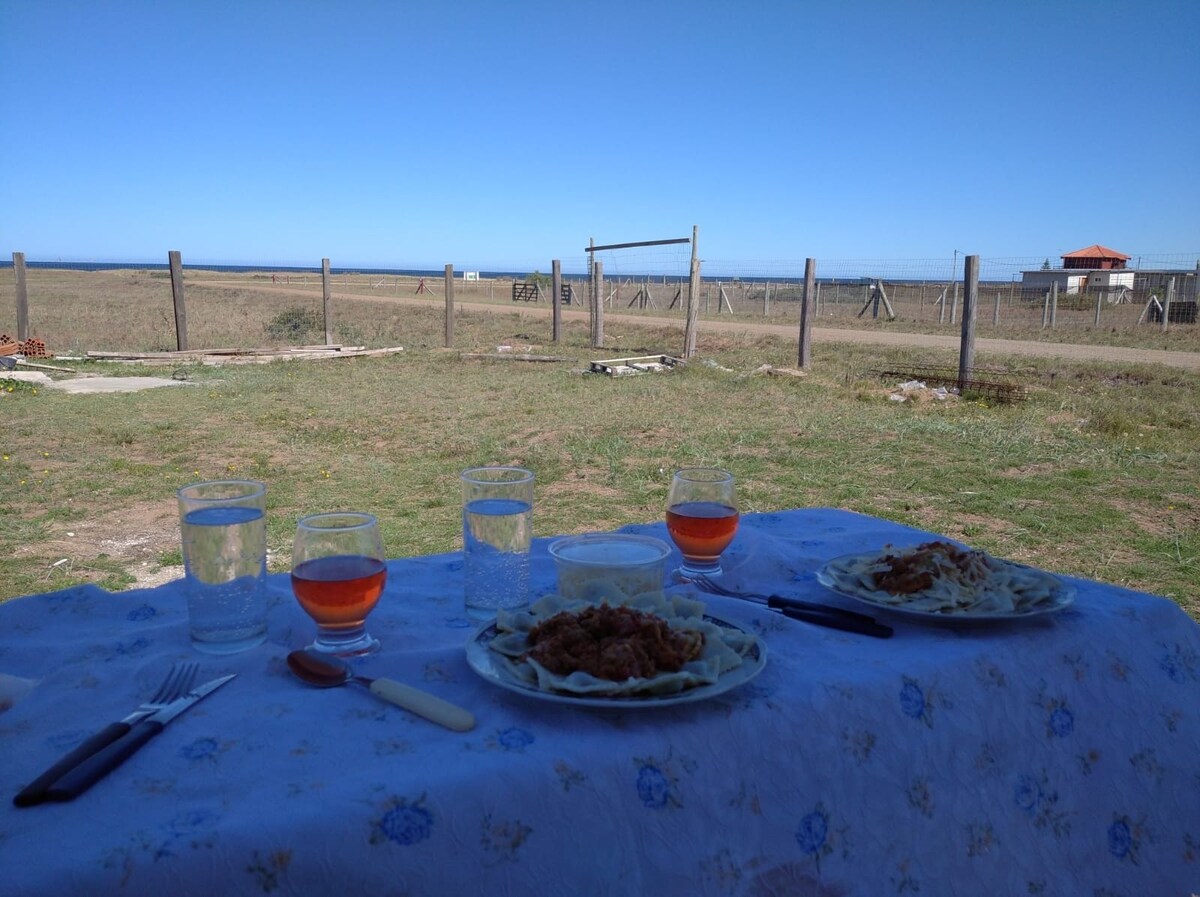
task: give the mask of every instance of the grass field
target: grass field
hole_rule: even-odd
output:
[[[180,369],[187,385],[128,394],[80,396],[18,387],[0,397],[0,599],[91,580],[111,589],[130,587],[180,563],[174,490],[193,480],[231,476],[258,478],[269,484],[271,568],[287,570],[294,523],[302,513],[342,507],[377,512],[390,557],[454,550],[460,545],[459,470],[472,464],[509,463],[531,467],[537,474],[535,534],[594,531],[661,517],[672,468],[687,464],[715,464],[735,471],[745,512],[812,506],[842,507],[941,532],[1014,560],[1169,596],[1200,618],[1200,425],[1200,374],[1164,368],[1019,359],[1019,378],[1034,388],[1028,401],[1010,406],[967,400],[896,403],[887,398],[897,384],[872,375],[873,368],[956,362],[955,355],[818,342],[808,378],[776,378],[753,373],[761,364],[794,365],[795,343],[775,337],[700,331],[697,360],[669,374],[611,379],[577,372],[592,358],[679,351],[680,331],[623,322],[607,327],[608,350],[587,349],[587,323],[570,321],[558,346],[518,314],[459,311],[454,350],[442,349],[441,304],[402,309],[376,302],[357,327],[387,326],[386,341],[407,351],[384,358]],[[504,344],[572,357],[573,362],[546,364],[468,360],[461,355]],[[211,287],[209,319],[233,322],[252,314],[245,293]],[[81,371],[146,375],[163,370],[76,362]],[[282,296],[272,315],[295,305],[295,298]],[[991,355],[978,362],[996,366],[1012,360]]]

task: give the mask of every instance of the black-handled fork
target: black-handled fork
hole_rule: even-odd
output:
[[[62,777],[129,733],[132,727],[188,692],[197,676],[199,665],[193,662],[172,665],[153,697],[120,721],[112,723],[95,733],[29,783],[14,797],[13,802],[17,807],[27,807],[42,803],[48,799],[48,790]]]

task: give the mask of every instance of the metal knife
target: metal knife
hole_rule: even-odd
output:
[[[111,723],[88,738],[29,783],[14,797],[13,804],[19,807],[25,807],[37,805],[46,801],[46,790],[68,772],[88,758],[119,739],[129,731],[133,724],[154,714],[157,710],[139,708],[117,722]]]
[[[65,801],[73,800],[122,763],[173,720],[206,696],[234,678],[236,674],[230,674],[210,681],[194,688],[189,693],[169,704],[161,710],[133,725],[126,734],[67,772],[45,791],[46,800]]]
[[[772,609],[792,619],[828,628],[884,639],[892,637],[893,629],[870,618],[855,618],[862,615],[848,616],[832,614],[784,605],[780,606],[772,604]]]

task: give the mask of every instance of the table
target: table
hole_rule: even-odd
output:
[[[1200,628],[1170,600],[1078,579],[1076,604],[1049,619],[954,628],[895,620],[896,636],[886,642],[814,627],[735,599],[707,598],[712,613],[758,632],[770,650],[766,670],[747,686],[706,702],[651,710],[601,711],[533,701],[486,684],[465,664],[463,646],[473,627],[461,610],[461,554],[390,560],[386,596],[368,624],[386,646],[359,671],[407,680],[475,711],[479,726],[466,734],[451,733],[377,700],[358,687],[317,691],[290,678],[282,658],[313,631],[278,576],[268,645],[228,658],[203,657],[203,679],[227,672],[239,674],[77,801],[17,810],[7,798],[58,756],[147,697],[171,661],[190,657],[181,584],[114,594],[83,586],[0,604],[0,673],[37,683],[0,718],[6,798],[0,810],[0,892],[11,895],[122,894],[867,895],[1186,895],[1200,890]],[[770,586],[839,602],[812,578],[822,561],[840,554],[926,540],[930,534],[840,510],[806,509],[746,516],[727,557],[728,579],[738,586]],[[534,543],[534,590],[554,590],[546,538]],[[661,523],[625,529],[666,538]]]

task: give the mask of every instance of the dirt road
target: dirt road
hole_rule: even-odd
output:
[[[1200,372],[1200,353],[1178,351],[1018,340],[976,338],[977,355],[1009,355],[1063,358],[1081,360],[1160,364]],[[841,342],[949,350],[957,353],[960,344],[958,335],[937,335],[900,332],[879,332],[850,329],[814,327],[812,337],[814,342]],[[793,339],[797,337],[797,323],[778,324],[704,319],[699,324],[701,333],[714,330],[729,333],[768,334]],[[547,319],[551,314],[551,308],[524,304],[513,306],[456,300],[456,307],[497,314],[518,314],[524,317]],[[683,329],[682,319],[605,312],[605,324],[626,323]],[[351,297],[357,300],[428,307],[439,305],[441,300],[404,296],[384,296],[338,290],[335,296]],[[240,289],[252,289],[275,294],[283,293],[313,296],[313,290],[243,282],[245,281],[197,281],[197,286],[237,285]],[[562,320],[588,320],[588,311],[562,308]]]

